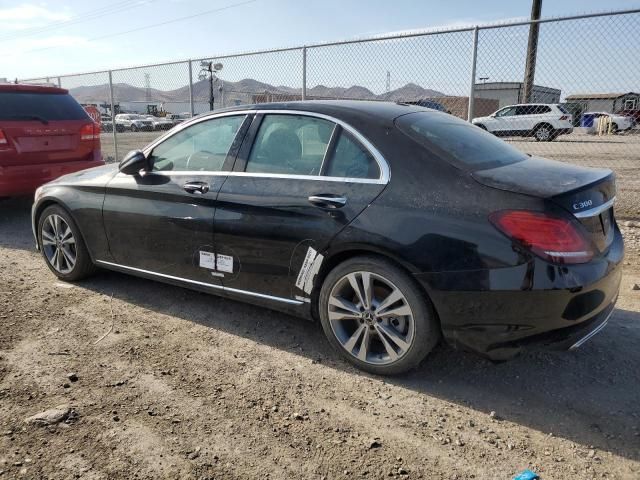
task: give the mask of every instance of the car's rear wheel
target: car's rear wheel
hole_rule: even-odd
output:
[[[618,125],[616,123],[612,123],[611,126],[611,133],[613,134],[617,134],[619,129]]]
[[[554,135],[554,129],[549,125],[544,124],[537,127],[534,133],[534,138],[535,136],[536,141],[551,141],[555,139],[557,135]]]
[[[131,131],[134,132],[138,132],[139,128],[135,125],[131,125]]]
[[[386,375],[403,373],[417,366],[436,345],[440,337],[440,329],[432,306],[419,287],[404,271],[382,258],[365,256],[353,258],[339,265],[327,275],[321,290],[319,304],[322,327],[329,341],[349,362],[368,372]]]
[[[85,244],[75,223],[67,211],[57,205],[53,205],[46,208],[41,215],[38,222],[38,240],[42,254],[50,270],[59,278],[66,281],[76,281],[86,277],[94,272],[95,268]]]

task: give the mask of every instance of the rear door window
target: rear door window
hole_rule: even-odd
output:
[[[468,171],[473,171],[497,167],[512,164],[529,158],[525,154],[489,133],[469,123],[449,115],[433,112],[417,112],[398,117],[395,122],[399,129],[435,155],[444,159],[458,167]]]
[[[308,116],[276,114],[267,114],[261,124],[245,168],[245,172],[318,176],[320,171],[335,124],[329,121]]]
[[[78,103],[74,98],[67,94],[56,93],[14,92],[0,92],[0,120],[9,121],[25,121],[42,120],[49,121],[72,120],[89,120],[87,113]]]

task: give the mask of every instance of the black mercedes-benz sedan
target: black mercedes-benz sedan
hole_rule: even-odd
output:
[[[32,216],[37,245],[51,271],[62,280],[78,281],[99,267],[137,275],[257,304],[321,322],[329,342],[353,364],[372,373],[393,374],[408,370],[422,361],[442,337],[453,346],[468,349],[499,361],[532,347],[576,348],[603,328],[612,312],[618,294],[624,247],[614,216],[615,180],[612,171],[586,168],[529,156],[474,126],[445,113],[412,105],[357,101],[314,101],[246,106],[204,114],[180,124],[140,151],[130,152],[119,165],[108,165],[65,176],[37,190]]]

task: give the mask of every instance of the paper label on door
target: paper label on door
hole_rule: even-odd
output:
[[[315,258],[317,251],[311,247],[309,247],[298,275],[295,285],[298,289],[303,289],[307,276]]]
[[[203,268],[214,270],[216,269],[216,257],[214,253],[205,251],[199,251],[199,266]]]
[[[227,255],[217,254],[217,271],[222,272],[233,273],[233,257]]]
[[[322,262],[324,258],[322,254],[317,254],[310,269],[309,270],[306,276],[303,289],[306,293],[310,294],[313,289],[313,282],[320,269]]]

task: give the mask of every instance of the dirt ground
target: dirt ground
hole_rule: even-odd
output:
[[[544,479],[640,479],[640,292],[631,288],[640,281],[640,228],[623,227],[628,246],[624,277],[617,309],[606,329],[576,352],[531,353],[498,365],[441,345],[416,372],[397,378],[380,378],[356,371],[331,351],[318,326],[274,312],[146,280],[105,272],[73,286],[57,282],[33,247],[27,201],[0,202],[0,478],[55,479],[339,479],[343,478],[506,479],[529,467]],[[52,426],[25,424],[25,418],[65,403],[74,411],[65,422]]]

